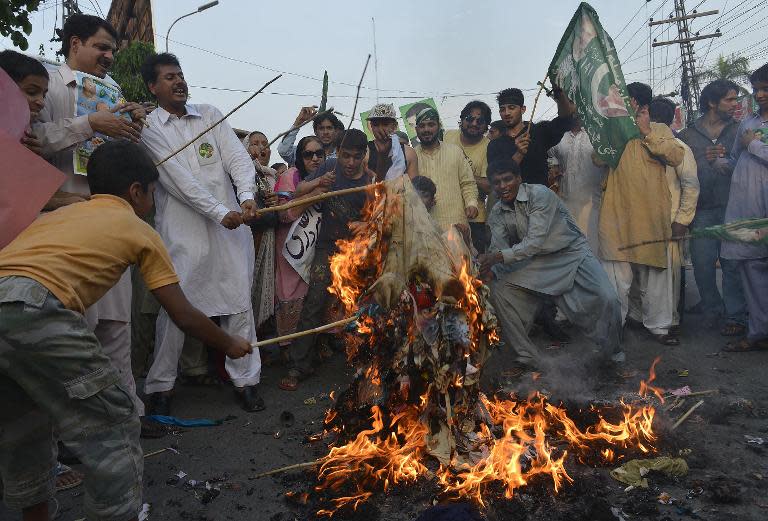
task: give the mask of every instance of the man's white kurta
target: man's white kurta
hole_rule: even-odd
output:
[[[190,302],[208,316],[221,316],[241,313],[251,309],[251,283],[253,276],[254,245],[250,227],[243,225],[234,230],[227,230],[220,222],[229,211],[241,211],[238,201],[254,199],[255,170],[251,159],[228,123],[224,121],[177,155],[159,167],[160,182],[155,193],[156,213],[155,224],[168,249],[183,290]],[[180,118],[161,108],[155,110],[147,117],[149,126],[142,131],[142,140],[156,161],[166,158],[223,116],[214,106],[186,104],[187,114]]]

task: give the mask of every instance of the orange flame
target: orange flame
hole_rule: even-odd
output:
[[[648,382],[641,380],[639,389],[638,393],[641,397],[645,397],[649,391],[653,392],[658,398],[663,405],[665,401],[663,397],[663,389],[650,384],[656,379],[655,367],[661,359],[661,357],[656,357],[653,362],[650,368],[649,373],[649,377],[647,381]]]

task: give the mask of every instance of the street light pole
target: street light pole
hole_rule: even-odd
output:
[[[171,25],[168,30],[166,34],[165,42],[166,52],[168,52],[168,40],[170,32],[173,27],[176,23],[184,18],[191,16],[198,13],[215,6],[219,4],[219,0],[214,0],[214,1],[204,4],[198,7],[196,11],[191,12],[177,18]]]

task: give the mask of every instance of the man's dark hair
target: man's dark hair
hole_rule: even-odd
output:
[[[277,170],[282,167],[287,167],[287,164],[282,162],[277,162],[279,163],[275,163],[270,166],[273,170]]]
[[[668,98],[659,97],[654,99],[653,99],[649,106],[649,114],[651,121],[658,123],[662,123],[670,126],[674,120],[676,108],[676,104]]]
[[[70,51],[70,41],[72,37],[77,37],[83,42],[97,33],[102,27],[111,35],[114,40],[117,40],[118,36],[114,28],[108,21],[96,16],[84,14],[74,14],[69,17],[64,24],[61,35],[62,41],[62,46],[61,53],[67,59]]]
[[[422,110],[429,108],[433,108],[432,106],[426,103],[418,102],[414,104],[406,111],[405,118],[406,119],[410,117],[418,115]]]
[[[367,151],[368,141],[366,134],[362,131],[354,128],[346,130],[340,142],[339,148],[343,149],[359,151]]]
[[[326,121],[330,121],[333,127],[337,130],[344,131],[345,129],[343,124],[336,115],[330,112],[315,119],[312,124],[315,131],[317,130],[318,126],[322,123]]]
[[[751,74],[749,78],[751,83],[762,82],[768,82],[768,63],[767,63],[757,69]]]
[[[634,82],[627,85],[627,89],[629,96],[637,102],[639,106],[649,106],[652,100],[653,96],[651,87],[646,84],[639,82]]]
[[[524,96],[523,92],[518,88],[506,88],[499,92],[496,98],[497,102],[500,106],[503,104],[509,104],[509,103],[523,107],[525,105]],[[505,101],[505,103],[501,102]]]
[[[28,76],[39,76],[49,78],[49,75],[44,65],[36,59],[20,53],[10,50],[5,50],[0,53],[0,69],[3,69],[14,82],[18,83]]]
[[[141,67],[141,75],[144,82],[147,87],[156,82],[158,77],[157,66],[162,65],[173,65],[181,67],[179,61],[175,55],[170,53],[157,53],[148,56],[145,60]]]
[[[482,101],[477,100],[473,100],[466,105],[462,110],[460,114],[460,120],[461,120],[470,115],[472,110],[479,109],[481,113],[481,116],[486,124],[490,123],[492,119],[492,115],[490,107]],[[461,121],[458,124],[461,125]]]
[[[132,183],[139,182],[144,190],[148,189],[149,184],[158,180],[159,176],[158,171],[153,162],[143,148],[137,144],[122,140],[116,140],[106,142],[98,147],[89,158],[87,166],[87,180],[92,194],[108,194],[118,196],[125,195]]]
[[[522,176],[519,165],[514,161],[510,159],[502,159],[491,162],[488,166],[487,171],[487,176],[489,180],[497,175],[509,172],[514,174],[517,176]]]
[[[710,83],[703,88],[700,95],[699,106],[699,111],[703,114],[710,110],[710,104],[714,104],[715,106],[732,90],[738,94],[740,89],[736,83],[729,80],[719,79]]]
[[[490,123],[490,128],[493,128],[501,132],[505,132],[507,127],[503,120],[495,120]]]
[[[411,180],[413,186],[415,190],[419,192],[423,192],[435,197],[437,188],[434,182],[428,177],[419,175],[415,177]]]

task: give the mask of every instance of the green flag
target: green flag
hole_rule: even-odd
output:
[[[321,100],[318,112],[322,112],[326,110],[327,106],[328,90],[328,84],[329,80],[327,70],[324,73],[322,89]]]
[[[598,156],[606,163],[615,168],[628,141],[640,136],[631,109],[623,75],[612,39],[604,30],[594,9],[585,2],[581,2],[559,44],[554,58],[549,67],[549,77],[553,84],[559,85],[576,105],[583,125]]]

